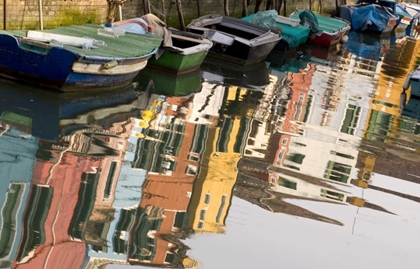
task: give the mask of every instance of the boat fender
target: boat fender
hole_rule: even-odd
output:
[[[409,73],[406,78],[404,83],[403,84],[403,91],[405,91],[409,88],[411,83],[410,80],[412,76],[412,73]]]
[[[348,40],[348,36],[346,35],[345,35],[341,38],[340,42],[341,40],[341,43],[345,44]]]
[[[110,69],[116,67],[118,65],[117,61],[113,60],[109,62],[108,62],[103,65],[105,69]]]

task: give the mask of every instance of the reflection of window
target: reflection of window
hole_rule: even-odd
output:
[[[70,224],[68,232],[71,237],[83,240],[86,232],[86,226],[92,212],[94,206],[95,200],[95,196],[97,188],[97,184],[99,179],[100,174],[84,173],[81,180],[84,183],[80,185],[80,187],[76,207],[75,206],[73,217]]]
[[[179,228],[186,227],[187,225],[188,217],[188,213],[186,212],[178,212],[180,211],[176,212],[173,227]]]
[[[189,155],[188,158],[188,160],[194,161],[198,162],[199,161],[199,157],[193,155]]]
[[[220,223],[220,219],[221,217],[226,203],[227,195],[223,195],[221,199],[221,203],[216,217],[216,222]]]
[[[48,187],[39,185],[33,185],[31,189],[31,194],[28,203],[27,202],[28,207],[26,210],[24,220],[24,228],[22,240],[17,258],[18,261],[22,261],[28,254],[38,246],[44,244],[46,240],[45,226],[45,222],[49,211],[52,199],[53,193],[53,188]]]
[[[133,224],[136,211],[135,209],[130,210],[124,209],[122,209],[121,212],[119,219],[116,226],[112,241],[113,249],[115,253],[121,254],[126,253],[127,243],[125,240],[125,236],[124,236],[131,228]]]
[[[350,134],[354,134],[354,132],[357,126],[361,112],[361,108],[357,106],[349,104],[346,110],[344,119],[341,127],[340,132]]]
[[[332,161],[329,161],[324,175],[325,179],[333,180],[334,181],[346,183],[348,181],[351,170],[351,166],[344,164]]]
[[[330,151],[331,154],[334,155],[345,158],[350,159],[355,159],[355,157],[348,154],[340,153],[336,151]]]
[[[194,133],[193,141],[190,151],[196,153],[201,154],[205,149],[205,145],[207,138],[208,131],[208,127],[205,125],[204,125],[198,124],[200,125],[196,125]]]
[[[297,188],[297,183],[286,179],[284,178],[280,178],[279,181],[279,185],[280,185],[287,188],[296,190]]]
[[[115,161],[113,161],[110,166],[109,171],[107,177],[106,183],[104,191],[104,198],[107,199],[110,197],[111,193],[111,191],[114,179],[117,166],[117,162]]]
[[[288,141],[289,140],[285,138],[285,139],[282,140],[282,144],[285,145],[286,145]]]
[[[230,138],[230,134],[233,126],[233,120],[230,118],[225,118],[222,125],[217,142],[216,147],[216,151],[219,152],[227,152],[228,150],[227,146]]]
[[[297,153],[292,153],[288,155],[287,155],[286,159],[290,161],[298,164],[302,164],[305,157],[305,155]]]
[[[165,259],[165,263],[168,263],[173,264],[176,256],[174,256],[176,255],[172,253],[168,253],[167,251]]]
[[[199,221],[197,227],[197,228],[202,229],[204,225],[205,224],[201,221]]]
[[[193,175],[193,176],[197,175],[197,167],[192,165],[188,165],[186,169],[186,174],[189,175]]]
[[[321,190],[321,196],[324,197],[340,201],[343,201],[344,199],[344,194],[343,194],[336,192],[328,190],[322,189]]]
[[[200,212],[200,220],[205,220],[206,210],[207,209],[202,209]]]
[[[25,189],[25,185],[21,183],[10,183],[9,188],[6,199],[1,212],[1,218],[3,226],[0,229],[0,258],[3,257],[8,256],[14,243],[16,231],[18,225],[17,221],[17,217],[18,211],[21,205],[22,200],[22,196]]]
[[[278,155],[277,164],[278,164],[280,165],[282,161],[284,153],[286,152],[286,149],[284,148],[282,148],[279,153]]]
[[[206,195],[205,193],[204,202],[205,204],[209,204],[210,202],[210,197],[211,195],[207,193]]]

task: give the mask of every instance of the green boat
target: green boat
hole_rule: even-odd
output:
[[[154,68],[177,74],[185,73],[199,68],[206,57],[209,50],[212,46],[212,42],[208,39],[204,38],[199,35],[175,30],[171,29],[171,37],[173,45],[170,47],[163,47],[164,51],[159,57],[155,55],[148,60],[148,67]]]
[[[148,60],[147,66],[155,69],[159,69],[168,72],[177,74],[186,73],[199,68],[213,44],[210,40],[200,35],[178,30],[174,28],[166,28],[165,24],[151,14],[155,19],[160,21],[160,24],[152,24],[151,26],[160,29],[152,34],[148,29],[149,26],[143,18],[136,18],[119,21],[113,24],[112,23],[112,28],[118,28],[127,32],[142,35],[159,35],[163,37],[163,40],[157,53]]]

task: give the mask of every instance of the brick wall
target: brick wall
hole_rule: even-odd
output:
[[[108,9],[108,4],[106,0],[43,0],[43,24],[45,29],[52,28],[63,25],[90,23],[101,23],[106,21]],[[38,0],[7,0],[7,29],[39,29],[39,13]],[[162,2],[165,6],[166,20],[169,26],[179,28],[179,20],[175,0],[150,0],[152,13],[158,15],[162,15]],[[123,10],[123,18],[127,18],[138,17],[144,14],[144,7],[143,3],[147,0],[126,0]],[[210,14],[223,14],[224,10],[223,6],[224,0],[200,0],[201,15]],[[189,23],[193,19],[197,17],[197,0],[183,0],[182,5],[185,23]],[[309,8],[309,0],[287,0],[287,15],[295,10],[301,8]],[[240,17],[242,13],[242,4],[243,0],[229,0],[229,6],[230,16],[235,17]],[[336,0],[322,0],[323,4],[323,11],[330,13],[334,13]],[[248,0],[248,14],[253,13],[256,0]],[[3,1],[0,0],[0,29],[3,29]],[[312,0],[312,9],[319,12],[319,4],[321,0]],[[266,5],[267,0],[263,0],[259,10],[264,10]],[[346,0],[337,0],[339,4],[344,4]],[[354,3],[355,0],[347,0],[348,4]],[[410,0],[406,2],[415,2],[418,0]],[[271,0],[275,2],[280,0]]]

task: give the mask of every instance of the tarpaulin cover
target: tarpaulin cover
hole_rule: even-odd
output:
[[[318,20],[315,14],[310,10],[306,9],[299,14],[299,18],[301,22],[301,24],[309,28],[310,28],[311,32],[316,33],[319,31],[319,25]]]
[[[386,27],[388,20],[388,18],[385,14],[381,14],[378,10],[374,5],[365,5],[367,6],[363,6],[356,8],[352,16],[352,25],[355,30],[360,30],[362,31],[366,29],[367,25],[367,23],[375,24],[379,31],[381,31]]]

